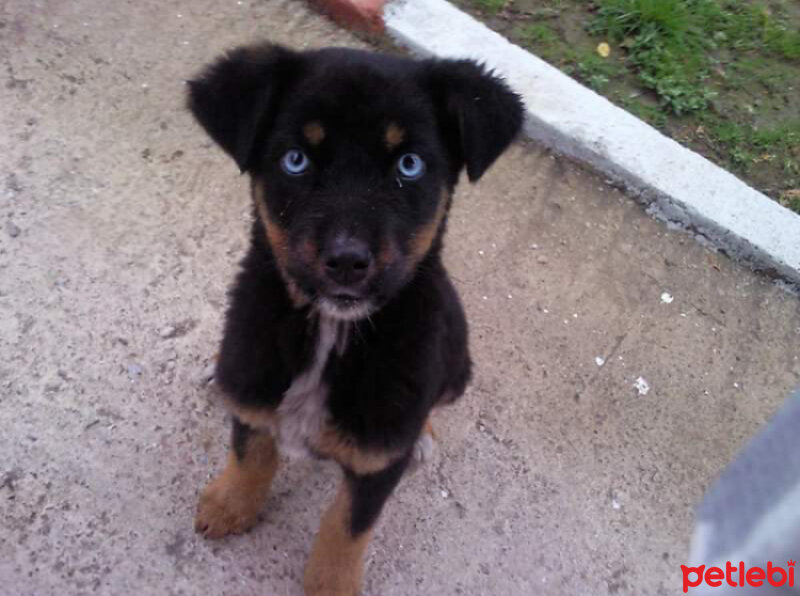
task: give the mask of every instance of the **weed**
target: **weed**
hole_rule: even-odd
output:
[[[703,58],[703,48],[712,42],[698,29],[698,24],[709,17],[719,7],[711,0],[601,0],[596,16],[589,26],[590,32],[606,35],[628,49],[629,62],[635,69],[642,84],[655,92],[666,108],[678,115],[705,110],[716,93],[705,85],[710,66]]]
[[[478,8],[486,12],[491,14],[495,14],[499,12],[506,4],[506,0],[471,0],[472,3]]]
[[[791,194],[788,192],[783,194],[779,202],[789,209],[794,211],[800,214],[800,195],[795,194]]]
[[[658,128],[662,128],[666,126],[667,122],[667,117],[665,113],[656,106],[649,105],[638,99],[633,97],[621,99],[621,105],[628,111],[639,118]]]
[[[555,33],[546,25],[534,24],[523,28],[520,34],[523,40],[529,44],[534,45],[540,44],[547,45],[555,43],[558,39]]]
[[[749,183],[800,213],[800,46],[800,17],[795,0],[453,0],[459,4],[469,4],[487,14],[503,11],[504,19],[492,19],[491,24],[554,65],[647,122],[745,178]],[[596,49],[601,41],[611,45],[611,55],[602,59]]]
[[[587,52],[580,54],[574,54],[575,72],[580,79],[585,82],[593,89],[599,91],[603,90],[610,81],[618,77],[621,73],[620,68],[613,63],[600,57],[592,52]]]

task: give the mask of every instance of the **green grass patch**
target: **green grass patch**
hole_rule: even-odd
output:
[[[746,172],[758,165],[767,162],[773,162],[781,169],[786,177],[786,186],[795,186],[800,176],[800,164],[794,156],[800,157],[800,120],[786,122],[770,128],[760,129],[715,116],[705,118],[705,125],[713,141],[726,151],[734,168]]]
[[[621,99],[621,105],[627,110],[637,117],[647,122],[656,128],[663,129],[667,123],[667,115],[657,106],[647,104],[637,98],[629,98]]]
[[[506,4],[506,0],[471,0],[472,4],[477,8],[491,14],[495,14],[499,12]]]
[[[739,2],[721,3],[717,0],[598,0],[596,14],[587,27],[591,33],[607,37],[627,50],[629,63],[637,74],[642,85],[655,92],[667,109],[678,115],[705,110],[717,93],[708,84],[714,65],[711,54],[722,47],[734,54],[759,49],[769,55],[791,60],[800,58],[800,33],[781,20],[776,19],[766,7]],[[767,86],[777,84],[765,74]]]
[[[558,39],[558,35],[549,27],[547,25],[537,24],[532,24],[523,28],[520,33],[523,40],[528,44],[537,45],[541,44],[546,45],[551,45],[557,43]]]
[[[495,29],[666,134],[734,172],[755,187],[800,214],[800,4],[800,0],[452,0],[476,14]],[[599,51],[600,42],[610,45],[610,55]]]
[[[644,87],[654,91],[664,105],[677,115],[698,111],[706,109],[716,93],[706,85],[710,70],[708,62],[703,59],[703,51],[708,41],[707,37],[701,34],[701,21],[710,18],[711,7],[716,7],[714,2],[700,0],[601,0],[595,18],[588,27],[593,34],[604,35],[627,50],[629,63],[635,71]]]

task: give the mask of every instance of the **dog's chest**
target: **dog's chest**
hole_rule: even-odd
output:
[[[303,456],[308,454],[311,444],[320,434],[329,417],[327,402],[329,389],[324,378],[324,372],[329,359],[334,351],[342,353],[346,345],[349,328],[348,323],[321,316],[319,320],[317,341],[314,353],[310,362],[302,374],[296,377],[285,393],[277,412],[276,436],[281,451],[291,456]]]

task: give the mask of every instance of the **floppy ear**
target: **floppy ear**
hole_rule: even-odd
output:
[[[252,166],[253,150],[261,139],[265,138],[272,123],[282,94],[299,70],[301,58],[299,54],[275,45],[263,44],[235,49],[205,68],[196,79],[188,81],[189,89],[188,106],[197,120],[214,140],[235,160],[243,173]]]
[[[435,60],[429,62],[426,71],[427,84],[433,98],[446,143],[451,151],[465,165],[470,182],[476,182],[507,147],[519,131],[523,122],[523,107],[520,97],[510,89],[504,81],[475,62],[468,60]]]

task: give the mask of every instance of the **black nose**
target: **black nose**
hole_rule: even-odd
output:
[[[324,263],[326,274],[330,279],[343,286],[354,285],[364,280],[369,272],[372,261],[371,253],[366,243],[355,238],[337,237],[331,244],[326,252]]]

